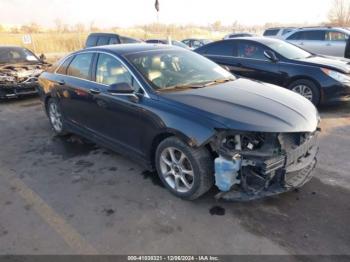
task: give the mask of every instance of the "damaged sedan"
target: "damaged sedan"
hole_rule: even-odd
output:
[[[0,99],[16,98],[21,96],[37,94],[38,79],[39,75],[43,72],[43,70],[48,64],[44,62],[36,56],[29,50],[25,48],[19,47],[4,46],[0,46]]]
[[[319,117],[317,110],[312,103],[305,98],[291,91],[272,85],[246,79],[236,79],[233,75],[209,60],[195,53],[177,47],[137,44],[99,47],[79,51],[68,55],[39,77],[41,99],[54,131],[58,135],[76,133],[106,147],[127,155],[132,159],[152,170],[156,170],[162,182],[172,193],[181,198],[193,200],[204,194],[215,184],[220,191],[216,197],[231,200],[250,200],[282,193],[301,187],[311,179],[318,151]]]

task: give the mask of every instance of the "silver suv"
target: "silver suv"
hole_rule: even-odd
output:
[[[289,42],[302,48],[312,53],[326,55],[331,56],[344,57],[346,44],[348,38],[350,34],[349,30],[344,28],[328,27],[314,27],[312,28],[300,28],[293,31],[285,35],[284,39]]]

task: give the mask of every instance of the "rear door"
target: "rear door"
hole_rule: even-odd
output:
[[[60,98],[62,111],[66,119],[78,126],[90,129],[93,123],[94,106],[95,106],[93,86],[91,81],[92,69],[92,64],[95,54],[92,52],[78,54],[74,57],[67,68],[66,76],[62,78],[62,86]],[[97,92],[100,90],[94,90]]]
[[[287,41],[292,43],[312,53],[319,54],[329,55],[328,53],[329,51],[326,47],[326,40],[325,42],[326,31],[324,30],[304,30],[295,33],[288,37]]]
[[[216,63],[222,66],[231,71],[231,73],[238,74],[238,76],[241,69],[239,65],[239,62],[236,56],[237,50],[237,42],[232,40],[223,40],[225,41],[221,41],[207,45],[201,48],[200,47],[199,53],[210,59]]]

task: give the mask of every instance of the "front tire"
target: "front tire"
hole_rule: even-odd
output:
[[[158,174],[161,180],[168,190],[178,197],[189,200],[193,200],[199,197],[208,191],[214,185],[214,173],[213,160],[209,151],[205,148],[191,148],[179,139],[175,137],[170,137],[160,143],[156,151],[155,161]]]
[[[316,106],[320,103],[320,93],[319,89],[312,81],[306,79],[302,79],[292,82],[287,88],[303,96],[310,101]]]
[[[47,109],[48,115],[50,122],[52,128],[56,135],[61,136],[63,136],[67,134],[66,130],[65,130],[63,117],[61,111],[60,106],[56,99],[50,98],[47,103]]]

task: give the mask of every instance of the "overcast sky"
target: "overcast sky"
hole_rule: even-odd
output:
[[[160,21],[164,23],[172,23],[185,24],[189,23],[206,25],[215,21],[220,20],[224,24],[229,25],[236,21],[242,24],[250,25],[263,24],[268,22],[291,23],[309,23],[309,24],[326,21],[328,12],[333,0],[159,0],[160,4]],[[90,24],[93,20],[96,25],[101,27],[120,26],[131,26],[137,24],[151,23],[156,21],[156,12],[154,6],[155,0],[0,0],[0,24],[21,24],[31,22],[39,23],[45,26],[52,26],[55,19],[59,18],[65,23],[72,24],[81,23]]]

